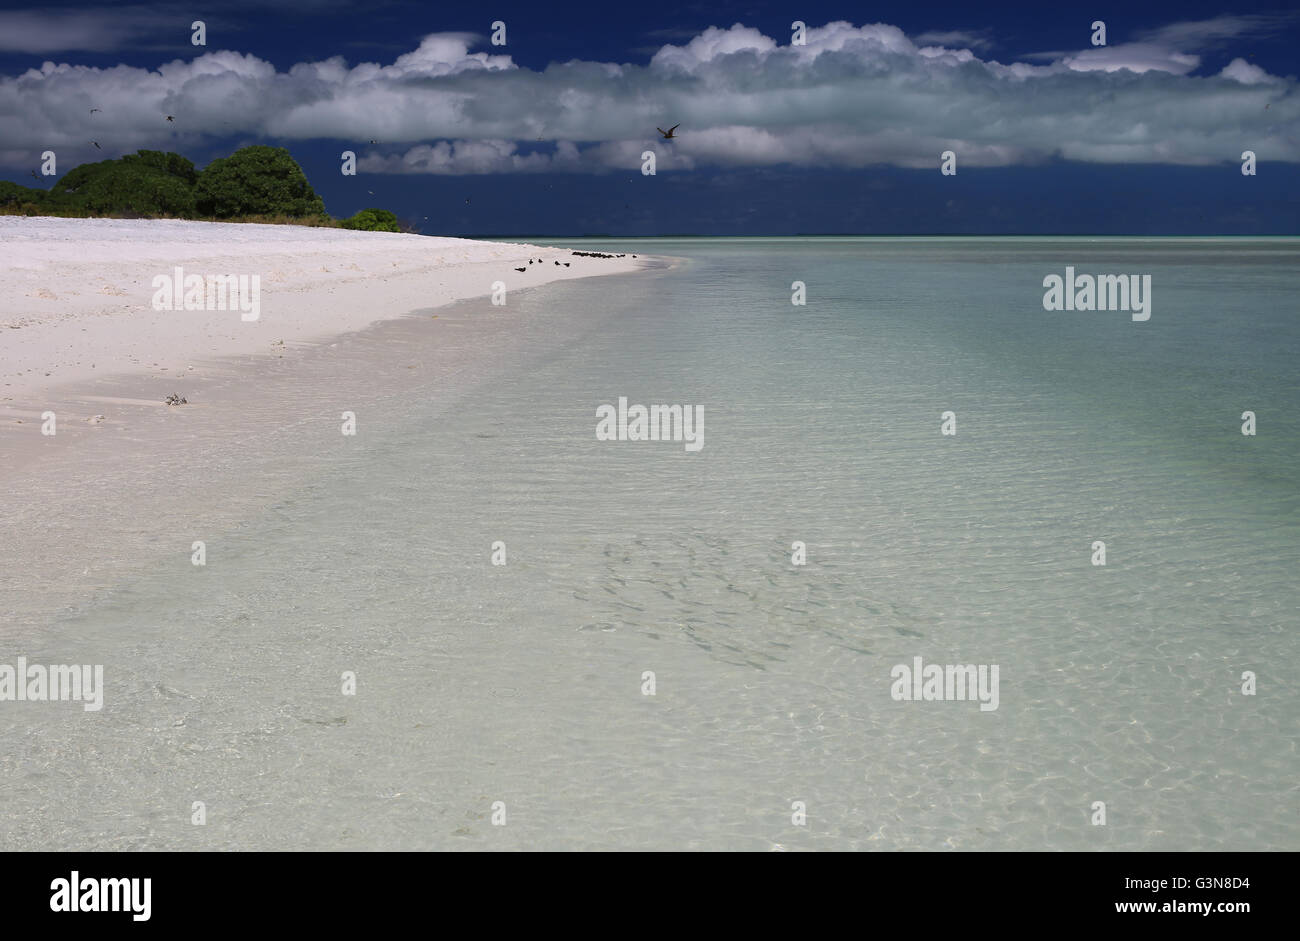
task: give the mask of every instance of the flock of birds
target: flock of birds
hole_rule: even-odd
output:
[[[166,115],[165,118],[166,122],[170,123],[174,123],[175,119],[174,115]],[[98,150],[102,150],[102,148],[98,141],[92,140],[90,142]],[[89,114],[93,114],[101,111],[101,108],[89,108]],[[32,175],[39,180],[41,178],[33,172]]]
[[[557,266],[563,265],[565,268],[570,267],[570,262],[561,262],[557,260],[553,262]],[[513,269],[518,272],[524,272],[528,269],[525,267],[517,267]],[[530,266],[534,264],[534,260],[530,257],[527,262]],[[538,258],[536,262],[539,266],[543,263],[542,259]]]
[[[622,258],[626,257],[626,253],[613,254],[609,253],[576,251],[570,253],[575,256],[599,258],[605,259],[614,258]],[[529,267],[534,264],[542,265],[544,261],[541,257],[535,260],[529,257],[528,262]],[[570,267],[570,262],[561,262],[556,259],[553,263],[557,266]],[[512,270],[519,272],[526,272],[527,267],[516,267]],[[637,258],[637,254],[632,254],[631,258]]]

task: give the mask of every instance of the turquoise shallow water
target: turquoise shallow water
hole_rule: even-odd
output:
[[[496,308],[477,300],[350,338],[304,367],[359,413],[362,433],[341,446],[336,422],[251,414],[269,434],[249,449],[269,504],[210,536],[214,560],[195,570],[185,549],[142,556],[136,572],[24,637],[30,659],[105,663],[109,702],[96,721],[45,706],[0,709],[7,791],[0,799],[0,835],[10,847],[944,849],[1299,849],[1296,746],[1300,529],[1300,403],[1295,240],[951,239],[688,239],[570,244],[682,257],[677,269],[551,285]],[[1070,265],[1082,272],[1152,274],[1153,316],[1137,324],[1124,312],[1044,312],[1042,278]],[[619,400],[701,406],[705,445],[596,440],[596,407]],[[891,667],[923,662],[999,666],[999,707],[891,699]],[[248,490],[249,466],[235,460],[196,503]],[[165,543],[173,521],[134,519],[123,533]],[[487,352],[465,361],[459,337],[493,341]],[[446,358],[446,370],[405,372],[417,357]],[[339,695],[341,671],[357,672],[358,696]],[[209,824],[190,825],[191,800],[208,803]],[[1241,412],[1257,412],[1258,435],[1241,435]],[[806,282],[808,305],[790,305],[792,281]],[[507,544],[507,565],[489,564],[495,540]],[[1091,565],[1093,541],[1106,542],[1107,565]],[[940,435],[940,413],[951,410],[958,434]],[[1257,674],[1257,695],[1241,695],[1243,671]],[[806,543],[807,565],[791,565],[792,542]],[[491,825],[492,802],[506,804],[507,826]],[[807,805],[807,825],[791,823],[794,801]],[[1092,826],[1095,801],[1106,802],[1107,824]],[[656,695],[642,695],[644,672],[655,673]]]

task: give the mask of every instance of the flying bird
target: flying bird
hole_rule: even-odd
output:
[[[170,115],[167,115],[166,118],[167,122],[174,122],[174,116]]]
[[[91,141],[92,144],[98,149],[102,149],[100,145],[97,141]]]
[[[666,132],[662,129],[657,127],[656,130],[661,134],[664,139],[672,139],[676,136],[674,133],[677,127],[680,127],[680,123],[673,126]]]
[[[379,142],[376,140],[370,140],[367,142],[371,145],[377,145]]]
[[[91,108],[89,113],[93,114],[94,113],[98,112],[102,109],[95,108]]]
[[[513,269],[519,272],[525,272],[527,268],[519,267],[521,268],[517,268]]]
[[[39,182],[41,182],[41,178],[36,172],[35,170],[30,171],[30,175]]]

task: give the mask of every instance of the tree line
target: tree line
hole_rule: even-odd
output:
[[[214,221],[254,221],[329,226],[372,231],[403,231],[394,212],[367,207],[348,219],[335,219],[326,212],[323,201],[310,185],[303,170],[285,148],[255,145],[240,149],[228,157],[214,159],[200,172],[189,159],[175,153],[148,150],[74,167],[45,191],[0,180],[0,211],[6,214],[83,217],[200,219]]]

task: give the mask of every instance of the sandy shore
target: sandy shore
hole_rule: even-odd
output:
[[[631,271],[639,264],[631,258],[598,259],[533,245],[306,227],[173,221],[0,217],[0,238],[6,253],[0,284],[0,427],[29,422],[60,401],[59,387],[112,373],[170,377],[181,394],[186,376],[216,358],[253,354],[291,357],[295,345],[339,335],[419,309],[490,294],[499,280],[509,292],[561,279]],[[260,313],[256,321],[246,321],[238,310],[155,310],[155,276],[171,276],[178,265],[187,274],[260,277]]]

